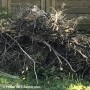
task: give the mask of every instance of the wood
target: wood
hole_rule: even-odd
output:
[[[0,0],[0,5],[2,2],[2,0]]]
[[[55,8],[55,6],[56,0],[52,0],[52,7]]]
[[[54,8],[55,8],[56,2],[56,0],[46,0],[46,6],[45,4],[46,8],[46,12],[50,12],[49,11],[51,7]]]
[[[65,13],[66,13],[68,18],[74,18],[80,16],[86,16],[90,17],[90,0],[0,0],[3,8],[4,7],[8,8],[8,10],[6,11],[14,13],[20,10],[17,9],[19,9],[19,5],[15,5],[21,3],[28,3],[29,4],[30,3],[32,5],[37,5],[39,7],[41,8],[39,9],[46,10],[44,11],[49,12],[50,8],[51,7],[55,8],[57,11],[61,9],[62,4],[65,3],[66,4],[65,7]]]
[[[8,6],[8,12],[11,13],[11,0],[8,0],[7,6],[8,4],[7,8]]]
[[[51,8],[50,3],[51,3],[50,0],[46,0],[46,6],[45,4],[46,8],[46,12],[49,12],[50,6]]]
[[[45,0],[41,0],[41,9],[44,10],[45,10]]]
[[[2,0],[2,7],[6,7],[7,9],[7,0]]]
[[[7,8],[7,12],[10,12],[11,10],[11,0],[2,0],[2,7],[3,7]]]

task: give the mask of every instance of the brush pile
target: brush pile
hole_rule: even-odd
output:
[[[9,29],[5,29],[4,31],[0,30],[1,31],[0,36],[0,68],[6,71],[14,73],[23,74],[29,72],[34,71],[36,78],[41,76],[48,72],[49,74],[51,73],[53,74],[56,70],[72,72],[79,72],[82,76],[82,77],[87,75],[89,78],[90,72],[90,37],[87,35],[83,35],[76,29],[78,22],[78,21],[82,19],[81,17],[76,19],[67,20],[66,16],[62,11],[58,12],[54,10],[51,10],[54,12],[48,13],[44,12],[43,10],[39,10],[35,5],[33,8],[28,8],[21,13],[19,14],[17,18],[11,21],[10,25],[11,25]]]

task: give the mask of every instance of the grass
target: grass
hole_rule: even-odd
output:
[[[61,78],[56,76],[53,78],[47,78],[46,80],[40,81],[39,80],[39,85],[37,85],[41,87],[41,89],[40,88],[38,89],[14,89],[17,90],[42,90],[42,89],[45,90],[90,90],[90,85],[89,81],[86,81],[79,78],[78,76],[78,79],[76,74],[76,76],[72,75],[67,75],[66,77],[64,74],[62,80]],[[3,85],[11,85],[15,86],[20,85],[27,85],[32,86],[36,85],[36,83],[35,79],[32,79],[28,78],[25,80],[21,79],[23,78],[17,79],[13,79],[9,77],[4,76],[0,76],[0,84]],[[10,89],[0,88],[0,90],[13,90],[9,88]]]
[[[12,79],[12,78],[1,75],[0,76],[0,84],[11,85],[16,85],[20,84],[21,80],[19,79]]]
[[[76,76],[72,75],[66,75],[68,76],[63,76],[65,77],[61,79],[58,77],[56,77],[53,79],[46,81],[47,83],[44,84],[44,90],[90,90],[90,85],[89,81],[86,81],[79,78],[78,76],[78,79],[76,74]]]

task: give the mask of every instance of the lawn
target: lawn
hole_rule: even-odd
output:
[[[90,85],[89,81],[84,80],[79,78],[78,76],[78,79],[76,75],[76,77],[72,75],[70,75],[64,76],[61,80],[61,78],[56,76],[52,79],[48,78],[45,80],[39,80],[39,85],[37,85],[36,89],[35,87],[34,87],[35,89],[32,89],[33,86],[35,86],[36,86],[36,84],[35,79],[29,79],[31,78],[25,79],[23,81],[23,78],[15,79],[13,79],[9,77],[3,76],[1,74],[0,79],[0,88],[1,86],[0,90],[13,90],[9,88],[7,89],[1,87],[6,86],[13,86],[13,88],[18,86],[22,85],[29,86],[31,87],[29,89],[23,88],[25,89],[16,88],[18,89],[15,88],[15,90],[86,90],[90,90]],[[42,88],[37,88],[37,87],[41,87]]]

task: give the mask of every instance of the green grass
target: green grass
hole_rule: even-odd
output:
[[[44,84],[44,90],[90,90],[90,85],[88,81],[82,80],[79,78],[72,78],[72,76],[68,77],[66,77],[62,79],[61,79],[57,77],[51,80],[48,80],[47,83]]]
[[[76,76],[78,75],[73,76],[75,75],[66,75],[68,76],[63,75],[63,78],[62,78],[55,76],[53,77],[55,78],[47,78],[46,80],[40,81],[39,79],[39,85],[37,85],[41,87],[41,89],[15,89],[16,90],[90,90],[90,85],[89,81],[87,81],[83,80],[78,77]],[[9,77],[3,76],[1,74],[0,79],[0,84],[7,85],[11,85],[15,86],[20,85],[24,85],[35,86],[36,84],[36,83],[35,79],[31,79],[30,77],[25,79],[24,81],[22,78],[18,79],[13,79]],[[14,89],[10,89],[0,88],[0,90],[14,90]]]
[[[20,84],[21,80],[19,79],[14,79],[6,76],[0,75],[0,84],[11,85],[9,84],[14,85],[16,85]]]

